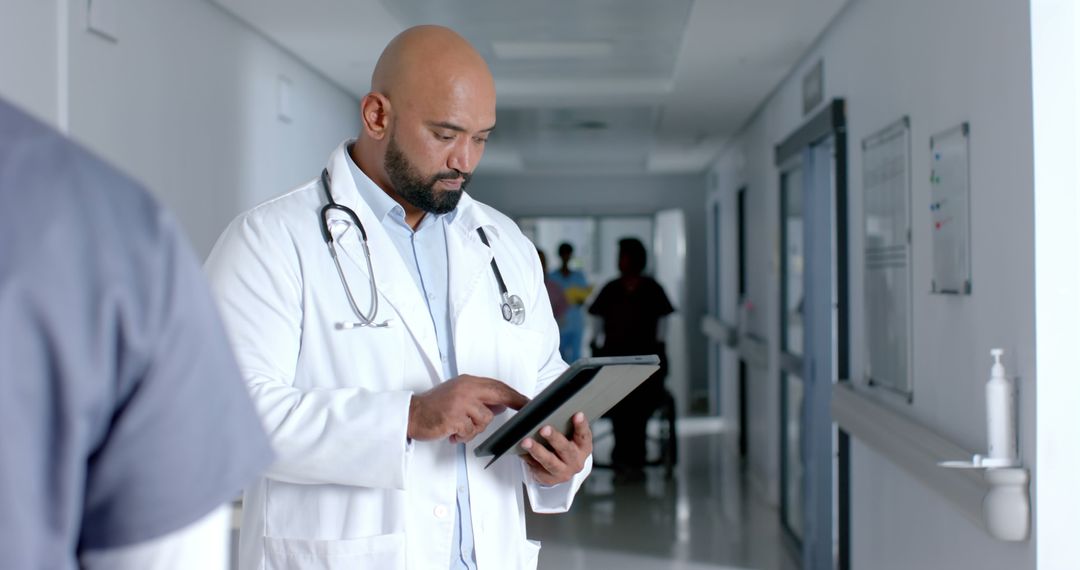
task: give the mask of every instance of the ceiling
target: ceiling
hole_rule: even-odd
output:
[[[497,126],[482,163],[485,171],[524,172],[607,172],[636,173],[700,172],[783,78],[849,0],[305,0],[212,0],[265,34],[360,99],[368,91],[372,69],[383,47],[401,30],[420,23],[444,24],[468,38],[488,61],[495,76],[498,95]]]

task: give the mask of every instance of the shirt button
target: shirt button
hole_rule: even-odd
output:
[[[458,488],[458,492],[460,493],[464,493],[465,491],[465,486],[459,486]]]
[[[446,517],[448,513],[448,509],[443,505],[439,505],[434,508],[433,514],[437,518],[442,519]]]
[[[433,293],[428,293],[427,296],[429,300],[434,300],[435,298],[435,294]]]

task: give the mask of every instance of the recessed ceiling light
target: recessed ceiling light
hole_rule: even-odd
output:
[[[598,120],[583,120],[576,123],[576,128],[584,130],[603,130],[608,128],[607,122]]]
[[[499,59],[508,60],[570,59],[593,59],[607,57],[612,53],[613,47],[611,43],[606,41],[496,41],[492,43],[495,54]]]

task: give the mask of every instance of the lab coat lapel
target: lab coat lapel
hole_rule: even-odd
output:
[[[450,279],[451,314],[455,329],[462,312],[470,302],[476,302],[476,292],[486,290],[484,279],[495,280],[491,271],[492,249],[482,243],[476,230],[483,227],[491,244],[499,237],[494,225],[483,213],[472,199],[467,194],[462,197],[458,207],[458,219],[449,226],[455,228],[447,233],[447,238]],[[490,300],[492,312],[498,310],[498,299],[493,296]]]
[[[352,173],[347,163],[343,143],[332,156],[328,167],[331,178],[331,192],[336,202],[353,209],[366,230],[371,259],[371,263],[378,291],[382,299],[396,311],[402,322],[395,323],[391,314],[381,308],[376,320],[380,322],[388,318],[392,319],[390,326],[405,326],[416,340],[430,369],[434,371],[433,378],[441,377],[442,371],[434,325],[427,309],[427,304],[394,244],[381,223],[356,189]],[[340,249],[366,279],[370,278],[359,230],[355,227],[343,233],[337,242]]]

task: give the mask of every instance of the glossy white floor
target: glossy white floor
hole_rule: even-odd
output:
[[[529,537],[541,541],[540,570],[797,570],[798,566],[783,543],[778,511],[764,504],[751,490],[736,457],[731,454],[724,438],[732,437],[715,429],[715,424],[691,420],[680,424],[679,462],[669,480],[660,467],[648,467],[646,482],[614,485],[612,472],[597,468],[575,500],[571,512],[560,515],[528,515]],[[603,436],[605,424],[597,425],[596,457],[605,459],[609,455],[612,438]],[[235,552],[237,534],[234,526],[232,567],[236,569]]]
[[[768,506],[752,493],[736,457],[725,451],[724,434],[691,421],[680,432],[679,462],[671,479],[665,479],[662,467],[648,467],[646,482],[614,485],[610,470],[596,470],[577,497],[571,512],[561,515],[528,515],[529,538],[541,541],[540,570],[797,570],[798,566],[783,544],[778,512]],[[597,442],[596,457],[606,457],[612,439],[600,438]]]

